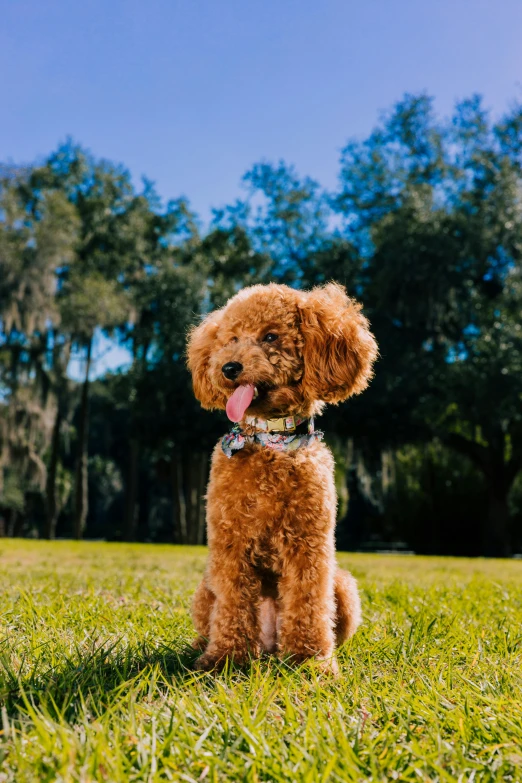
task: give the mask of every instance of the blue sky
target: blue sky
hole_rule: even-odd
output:
[[[434,95],[441,113],[449,112],[454,100],[478,91],[497,114],[515,97],[522,98],[522,0],[238,0],[1,0],[0,69],[2,76],[2,120],[0,124],[0,159],[26,163],[47,153],[69,134],[99,155],[123,162],[138,180],[143,174],[154,180],[164,199],[185,194],[205,220],[211,209],[237,197],[241,175],[254,161],[284,159],[331,188],[335,184],[339,151],[348,137],[367,134],[380,113],[406,92],[425,90]]]
[[[329,188],[335,187],[340,149],[349,137],[367,135],[380,114],[407,91],[432,93],[442,114],[450,111],[455,100],[479,91],[495,115],[501,113],[514,98],[522,99],[522,0],[200,0],[0,0],[0,73],[2,77],[2,115],[0,125],[0,161],[29,162],[43,157],[70,134],[97,155],[125,163],[137,181],[143,174],[154,181],[163,199],[186,195],[205,222],[211,209],[233,201],[240,193],[240,177],[255,161],[284,159]],[[96,372],[119,363],[123,355],[102,340]]]

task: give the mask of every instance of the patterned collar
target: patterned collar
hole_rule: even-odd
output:
[[[241,428],[240,424],[235,424],[229,433],[224,436],[221,443],[224,454],[229,458],[237,451],[242,449],[246,445],[257,444],[273,450],[282,452],[293,451],[310,444],[315,440],[320,441],[324,438],[324,432],[315,430],[313,417],[310,418],[304,432],[298,432],[299,427],[307,421],[304,417],[292,417],[265,420],[247,416],[245,431]]]

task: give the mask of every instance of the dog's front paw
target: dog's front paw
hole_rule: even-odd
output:
[[[338,663],[335,657],[331,657],[329,658],[317,658],[311,659],[312,666],[321,674],[327,675],[335,678],[339,677],[340,672]]]
[[[217,657],[208,653],[204,653],[198,657],[194,663],[193,668],[197,671],[211,671],[218,668],[221,668],[225,660]]]
[[[251,660],[253,656],[247,652],[244,652],[236,649],[219,651],[208,649],[195,661],[194,667],[196,670],[203,671],[219,670],[223,668],[228,661],[236,666],[242,667],[248,664]]]
[[[339,666],[335,657],[331,656],[325,657],[294,653],[290,654],[288,653],[278,656],[290,666],[305,666],[323,675],[327,675],[333,677],[339,677]]]

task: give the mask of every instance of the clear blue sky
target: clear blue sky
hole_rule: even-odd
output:
[[[500,113],[512,98],[522,98],[522,0],[242,0],[0,0],[0,73],[2,77],[2,116],[0,124],[0,159],[26,163],[44,156],[69,134],[98,155],[125,163],[138,181],[141,174],[153,179],[164,199],[185,194],[205,220],[211,208],[232,201],[238,194],[241,175],[254,161],[285,159],[330,188],[335,184],[339,151],[348,137],[367,134],[380,113],[406,92],[426,90],[435,96],[441,113],[449,112],[455,99],[480,91],[495,114]]]

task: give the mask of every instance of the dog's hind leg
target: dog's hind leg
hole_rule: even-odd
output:
[[[210,631],[210,618],[215,600],[215,595],[209,588],[204,577],[197,588],[193,597],[191,611],[193,623],[199,636],[192,643],[193,648],[201,651],[205,650],[208,642]]]
[[[339,646],[354,634],[361,621],[361,606],[357,583],[353,576],[348,572],[338,568],[335,575],[334,586],[334,592],[336,608],[335,625],[336,644]]]

